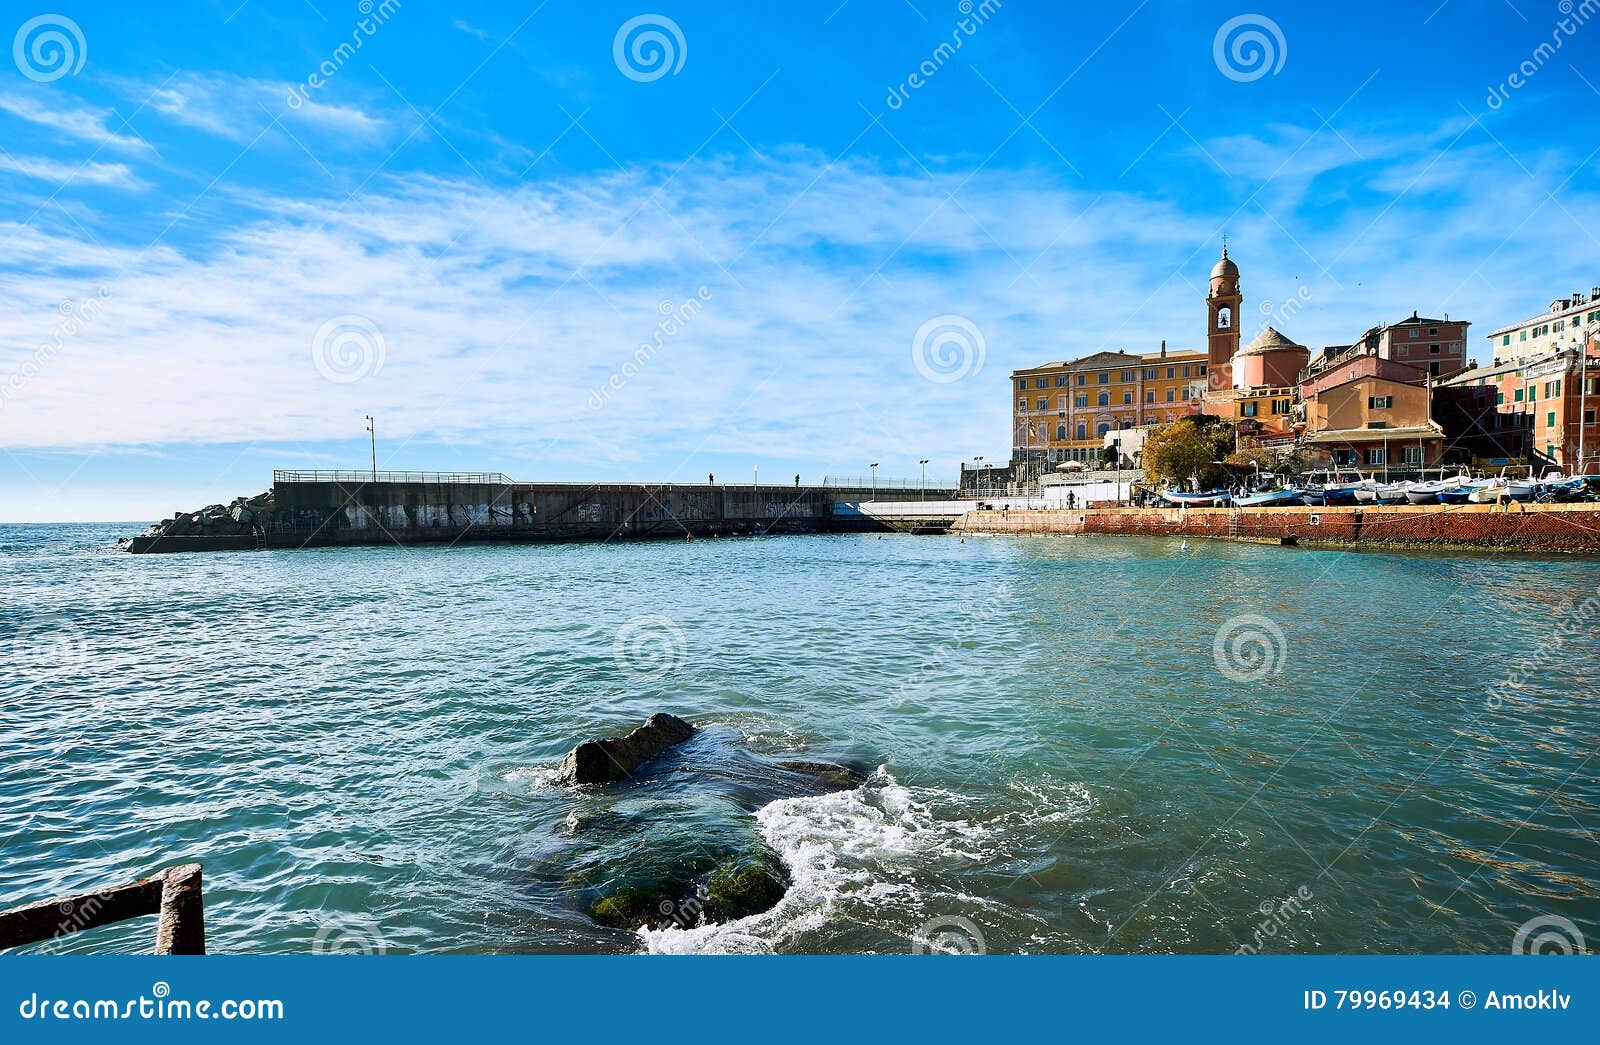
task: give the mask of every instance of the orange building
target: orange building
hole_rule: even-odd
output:
[[[1302,443],[1337,465],[1369,469],[1437,467],[1442,459],[1445,432],[1431,418],[1431,387],[1414,383],[1415,368],[1374,355],[1360,354],[1338,366],[1326,368],[1300,385],[1306,434]]]

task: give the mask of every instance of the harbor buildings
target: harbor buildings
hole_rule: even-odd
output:
[[[1575,291],[1553,300],[1546,311],[1489,333],[1490,357],[1496,365],[1525,362],[1546,358],[1565,349],[1585,332],[1592,338],[1594,329],[1600,325],[1600,287],[1594,287],[1588,295]]]

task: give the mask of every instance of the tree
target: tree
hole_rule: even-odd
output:
[[[1212,487],[1222,482],[1225,473],[1216,463],[1230,452],[1234,439],[1231,425],[1221,419],[1206,415],[1194,415],[1153,429],[1146,439],[1141,460],[1148,481],[1153,484],[1166,482],[1180,485],[1195,478],[1202,487]]]

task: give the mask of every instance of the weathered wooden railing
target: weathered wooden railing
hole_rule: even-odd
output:
[[[59,897],[0,912],[0,950],[43,941],[137,917],[154,914],[158,916],[155,949],[157,955],[197,955],[205,953],[200,864],[172,866],[159,874],[100,891]]]

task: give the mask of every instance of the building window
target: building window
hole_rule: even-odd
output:
[[[1429,367],[1429,374],[1437,376],[1441,371],[1441,365],[1439,361],[1435,360],[1430,362]]]
[[[1591,425],[1595,423],[1596,417],[1596,411],[1591,409],[1584,412],[1584,418],[1583,423],[1586,425]]]
[[[1135,373],[1131,370],[1124,370],[1120,372],[1119,380],[1123,382],[1130,382],[1135,380]]]
[[[1103,436],[1109,432],[1111,428],[1110,423],[1102,422],[1097,425],[1097,436]]]
[[[1147,368],[1144,373],[1145,380],[1155,380],[1158,376],[1158,368]]]
[[[1130,390],[1123,393],[1123,405],[1129,405],[1133,403],[1133,394]]]
[[[1055,379],[1055,387],[1065,387],[1069,384],[1066,375],[1058,375]]]
[[[1525,342],[1528,338],[1528,332],[1526,329],[1519,331],[1519,341]]]
[[[1520,389],[1516,389],[1514,392],[1514,402],[1522,402],[1524,399],[1524,390]]]
[[[1502,342],[1503,346],[1507,346],[1510,344],[1511,338],[1510,334],[1508,333],[1503,336],[1503,340]]]
[[[1067,437],[1067,426],[1064,424],[1058,424],[1056,432],[1056,439],[1059,441],[1065,441]]]
[[[1196,372],[1197,376],[1202,376],[1206,375],[1207,371],[1206,365],[1198,365],[1196,368]]]
[[[1081,422],[1077,425],[1076,432],[1076,438],[1082,440],[1086,438],[1086,424]]]
[[[1504,405],[1505,401],[1505,393],[1503,391],[1497,392],[1496,399],[1496,406]]]
[[[1258,403],[1254,402],[1241,403],[1240,412],[1241,417],[1257,417]]]
[[[1387,422],[1381,421],[1371,421],[1365,427],[1370,430],[1377,430],[1386,429],[1388,426]]]
[[[1176,372],[1175,367],[1170,366],[1166,368],[1165,377],[1170,380],[1175,378]]]
[[[1368,448],[1366,451],[1366,463],[1370,465],[1381,465],[1385,463],[1385,452],[1383,448]]]
[[[1175,401],[1175,389],[1169,387],[1166,391],[1166,403],[1172,403]]]
[[[1275,415],[1284,415],[1289,413],[1292,405],[1291,400],[1287,399],[1274,399],[1271,405],[1271,412]]]
[[[1087,408],[1088,402],[1088,398],[1086,394],[1078,394],[1075,399],[1075,407],[1079,409]]]
[[[1429,327],[1429,337],[1438,335],[1438,327]]]
[[[1181,367],[1182,377],[1187,378],[1191,376],[1191,368],[1187,364]]]
[[[1231,328],[1232,311],[1230,307],[1221,307],[1218,312],[1218,316],[1217,325],[1219,329],[1227,329]]]
[[[1098,394],[1097,405],[1103,407],[1109,405],[1109,392],[1101,392]]]
[[[1409,446],[1404,449],[1403,461],[1409,465],[1421,465],[1423,462],[1423,448],[1419,446]]]
[[[1429,349],[1430,354],[1435,355],[1440,354],[1440,345],[1436,343],[1434,344],[1430,344]]]
[[[1065,411],[1068,407],[1068,397],[1064,395],[1057,397],[1058,410]]]
[[[1076,381],[1077,385],[1082,386],[1086,384],[1086,375],[1081,373],[1077,375],[1077,379]]]
[[[1018,400],[1018,410],[1021,412],[1027,412],[1028,402],[1026,398]]]
[[[1041,397],[1036,400],[1036,409],[1043,411],[1048,409],[1048,399],[1045,397]]]
[[[1098,373],[1097,378],[1099,384],[1110,384],[1110,372],[1103,371]]]
[[[1547,419],[1546,423],[1547,427],[1554,427],[1556,423],[1556,415],[1554,411],[1549,411],[1547,414]]]
[[[1019,390],[1027,390],[1027,379],[1021,379],[1018,383]]]
[[[1368,403],[1368,409],[1391,409],[1393,406],[1393,396],[1370,396]]]
[[[1146,391],[1146,397],[1145,402],[1148,404],[1154,404],[1156,401],[1156,394],[1155,390],[1151,389]]]
[[[1408,331],[1408,337],[1412,339],[1418,338],[1420,335],[1420,330],[1416,329],[1412,329]]]
[[[1048,387],[1048,379],[1044,377],[1040,377],[1036,379],[1036,389],[1043,389]]]

